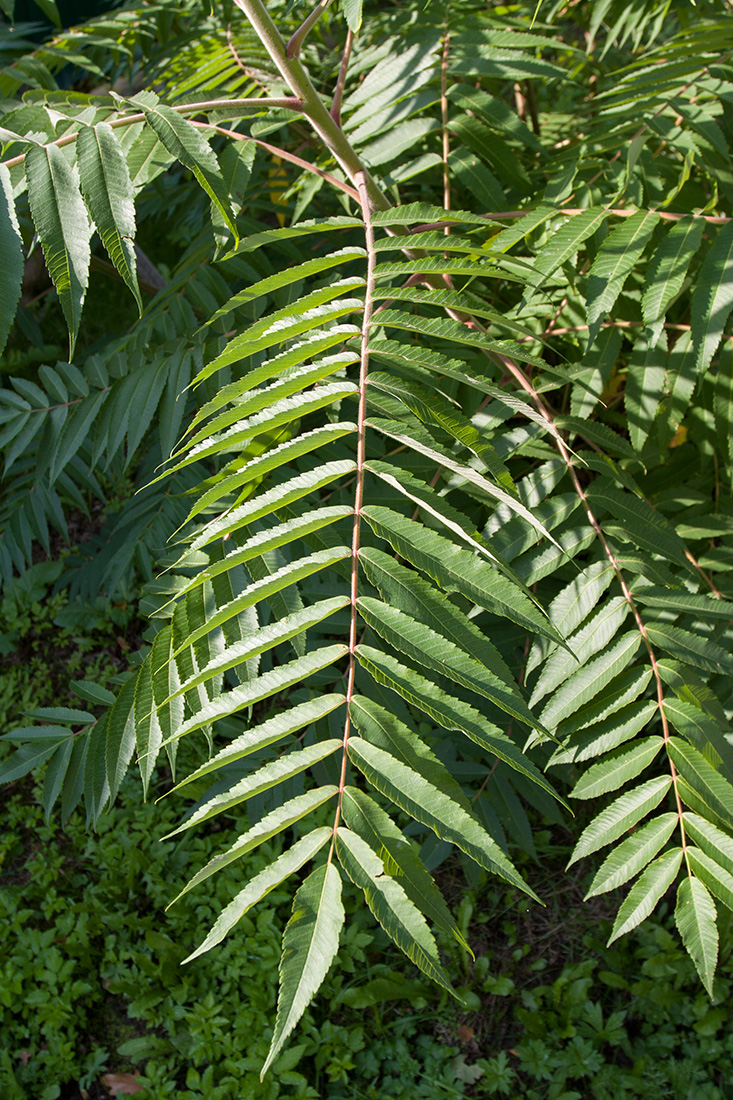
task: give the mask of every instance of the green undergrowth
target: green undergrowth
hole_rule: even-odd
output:
[[[126,654],[135,643],[136,621],[133,605],[121,597],[115,603],[100,597],[91,604],[69,599],[66,591],[54,592],[54,586],[62,572],[63,561],[44,561],[33,566],[14,582],[11,591],[6,586],[0,599],[0,734],[22,724],[22,712],[34,708],[76,703],[69,689],[69,681],[86,679],[101,683],[122,670]],[[10,745],[1,744],[0,754],[10,752]]]
[[[7,1100],[76,1100],[82,1088],[90,1100],[109,1095],[101,1080],[109,1072],[138,1075],[139,1100],[238,1100],[242,1097],[393,1100],[497,1096],[547,1100],[623,1099],[724,1100],[733,1095],[733,1044],[724,1007],[733,976],[731,959],[721,965],[713,1006],[697,983],[692,964],[672,933],[671,913],[643,925],[638,938],[603,948],[610,925],[600,909],[587,908],[579,921],[567,922],[567,899],[550,897],[544,910],[481,878],[468,891],[452,858],[438,870],[448,892],[463,891],[460,920],[477,959],[447,949],[446,961],[452,980],[466,992],[471,1011],[462,1016],[390,951],[385,938],[349,895],[343,948],[327,980],[326,995],[309,1008],[297,1043],[285,1052],[264,1084],[258,1073],[270,1039],[281,936],[289,911],[287,890],[278,887],[219,949],[187,967],[179,965],[238,887],[278,853],[268,845],[210,881],[210,888],[193,891],[165,913],[170,887],[236,835],[233,820],[202,835],[160,840],[179,818],[175,803],[139,806],[129,779],[115,810],[101,818],[96,836],[75,815],[67,825],[45,824],[32,779],[17,785],[4,807],[0,853],[0,1079]],[[552,852],[549,834],[541,834],[541,843]]]

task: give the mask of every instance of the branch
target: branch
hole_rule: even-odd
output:
[[[301,103],[296,97],[266,98],[258,98],[225,100],[219,99],[172,106],[170,109],[182,115],[204,113],[211,110],[232,109],[235,116],[242,110],[245,115],[251,108],[281,108],[301,111]],[[109,126],[115,128],[145,121],[145,112],[139,112],[134,114],[105,119]],[[77,139],[78,131],[66,135],[46,144],[61,147],[74,143]],[[26,154],[22,154],[3,162],[8,169],[24,162]],[[23,136],[18,134],[18,141],[23,141]]]
[[[301,48],[308,34],[323,13],[330,4],[332,0],[321,0],[292,36],[289,41],[286,48],[286,54],[289,59],[299,59]]]
[[[340,115],[346,76],[355,35],[349,28],[347,35],[338,78],[330,110],[330,114],[336,124],[340,127],[341,123]]]
[[[326,180],[356,201],[359,201],[359,194],[357,190],[331,174],[290,152],[249,135],[241,134],[236,131],[225,128],[212,123],[198,122],[191,122],[196,128],[207,130],[211,130],[239,141],[249,141],[266,150],[274,155]]]
[[[329,150],[355,187],[361,191],[359,180],[363,180],[371,210],[388,209],[391,204],[363,164],[348,140],[325,106],[298,57],[289,57],[284,41],[266,8],[262,0],[236,0],[237,5],[247,17],[274,64],[301,104],[301,111],[309,121],[316,133]]]

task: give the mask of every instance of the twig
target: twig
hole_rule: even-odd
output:
[[[213,130],[221,134],[239,141],[250,141],[274,155],[324,179],[354,199],[358,201],[358,191],[343,181],[294,154],[249,135],[241,134],[236,131],[225,128],[212,123],[194,122],[192,124],[200,129]]]
[[[301,111],[301,101],[295,97],[268,98],[262,97],[249,98],[226,100],[210,100],[180,105],[173,105],[170,109],[182,115],[192,115],[204,113],[211,110],[232,110],[233,116],[241,110],[246,113],[253,108],[260,109],[270,108],[274,109],[281,108]],[[129,115],[119,115],[115,118],[105,120],[112,129],[146,121],[144,111]],[[61,147],[74,143],[78,135],[78,131],[66,135],[46,144]],[[24,162],[26,155],[25,153],[3,162],[8,169]],[[18,142],[23,141],[23,135],[18,135]]]
[[[227,37],[227,45],[232,55],[237,66],[247,77],[264,90],[267,90],[266,85],[256,77],[250,69],[248,69],[242,61],[232,40],[231,24],[228,24],[226,33]]]
[[[346,40],[342,57],[338,79],[334,93],[331,107],[329,112],[335,123],[339,126],[341,125],[341,119],[340,115],[347,71],[354,40],[354,35],[350,28],[347,33]]]
[[[301,48],[309,32],[332,1],[333,0],[321,0],[292,36],[289,41],[286,48],[286,54],[289,59],[299,59]]]

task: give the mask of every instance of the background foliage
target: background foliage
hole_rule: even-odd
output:
[[[175,835],[234,811],[243,832],[181,892],[245,858],[248,878],[190,959],[222,940],[252,905],[313,859],[283,934],[282,981],[268,1065],[273,1064],[354,924],[352,882],[392,941],[447,991],[456,986],[438,953],[469,948],[430,876],[447,858],[459,859],[474,886],[488,870],[536,898],[525,859],[548,862],[534,832],[575,818],[570,863],[592,868],[589,897],[625,890],[608,942],[639,926],[673,890],[676,928],[714,1005],[726,994],[715,968],[733,897],[731,709],[731,314],[730,19],[719,4],[587,3],[530,10],[481,4],[315,8],[280,4],[241,0],[240,9],[161,4],[122,7],[35,46],[20,23],[3,35],[3,321],[7,383],[0,395],[4,476],[0,515],[0,567],[9,595],[82,524],[87,539],[49,568],[72,602],[103,596],[125,606],[140,574],[148,583],[140,609],[152,618],[127,673],[84,670],[66,704],[27,707],[0,777],[14,783],[43,764],[42,805],[67,819],[81,799],[97,828],[136,756],[145,787],[179,776],[194,802]],[[562,1064],[545,1078],[564,1088]],[[181,737],[198,745],[176,760]]]

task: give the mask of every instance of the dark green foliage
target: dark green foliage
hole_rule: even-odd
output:
[[[243,819],[243,840],[193,877],[190,888],[258,848],[270,858],[226,904],[188,962],[215,945],[290,875],[300,875],[283,941],[280,993],[266,1069],[274,1064],[347,935],[342,883],[353,882],[387,935],[427,974],[452,992],[431,923],[462,941],[430,877],[455,845],[473,876],[486,869],[537,898],[519,863],[522,849],[542,861],[531,831],[537,814],[558,824],[572,802],[579,815],[569,862],[595,861],[591,895],[626,886],[608,943],[640,925],[675,887],[674,924],[712,1001],[721,934],[733,901],[733,754],[731,748],[731,281],[731,21],[713,4],[632,4],[595,3],[538,12],[470,3],[322,8],[306,18],[299,5],[240,0],[241,15],[158,2],[138,17],[126,9],[50,42],[0,73],[6,97],[28,89],[4,114],[5,234],[12,256],[35,228],[75,352],[95,227],[121,283],[144,311],[125,331],[81,350],[72,364],[44,364],[0,393],[7,494],[0,567],[8,582],[66,521],[64,511],[132,483],[141,489],[102,530],[71,591],[116,590],[135,563],[148,580],[146,641],[113,700],[98,693],[90,710],[41,711],[4,765],[11,780],[47,758],[46,805],[83,800],[95,826],[137,759],[146,791],[160,766],[195,803],[174,834],[225,814]],[[175,256],[138,288],[132,231],[161,216]],[[72,45],[101,94],[66,92],[53,87]],[[145,90],[114,84],[137,55],[147,60]],[[209,758],[186,776],[177,752],[193,740]],[[10,265],[4,329],[15,308],[18,263]],[[429,834],[420,855],[399,852]],[[497,1091],[509,1080],[497,1061]]]

